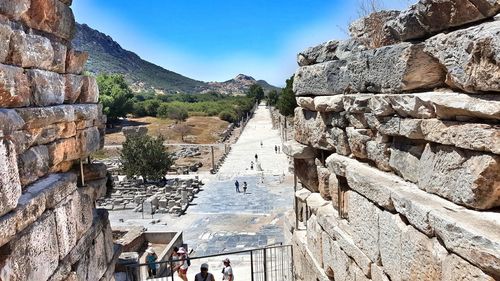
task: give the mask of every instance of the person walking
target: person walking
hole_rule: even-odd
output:
[[[247,182],[245,181],[244,180],[243,187],[244,194],[246,194],[247,188]]]
[[[256,153],[255,155],[254,158],[255,156],[255,161],[258,162],[258,155]]]
[[[179,250],[180,249],[176,246],[174,246],[173,251],[169,259],[170,261],[171,271],[173,272],[177,272],[180,266],[180,262],[178,261],[179,257],[179,254],[177,253]]]
[[[253,170],[254,164],[254,163],[255,162],[251,161],[250,169]]]
[[[263,142],[261,140],[260,145],[262,149],[263,146]]]
[[[223,274],[223,279],[221,280],[234,281],[234,276],[231,265],[230,266],[230,261],[227,257],[225,260],[223,260],[224,267],[222,272]]]
[[[276,145],[275,144],[274,148],[276,155],[278,152],[278,146]]]
[[[240,193],[239,184],[238,180],[236,180],[235,183],[236,192],[239,193]]]
[[[200,268],[200,273],[196,274],[195,279],[194,281],[215,281],[214,275],[208,272],[209,266],[208,268],[208,264],[204,263],[203,263]]]
[[[178,252],[180,261],[180,266],[178,270],[178,276],[184,281],[188,281],[187,277],[187,273],[189,266],[189,258],[187,254],[187,253],[183,247],[180,247]]]
[[[153,248],[151,247],[149,247],[146,251],[147,255],[146,256],[146,262],[148,265],[148,276],[151,278],[156,277],[157,271],[156,265],[157,256]]]

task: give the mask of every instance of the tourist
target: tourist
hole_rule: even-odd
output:
[[[173,272],[177,272],[180,265],[180,262],[176,260],[180,259],[179,258],[179,254],[177,253],[179,250],[179,248],[175,246],[174,245],[173,251],[169,259],[170,261],[171,271]]]
[[[255,162],[251,161],[250,169],[253,170],[254,164],[254,163]]]
[[[244,181],[243,186],[244,194],[246,194],[247,188],[247,183],[248,182]]]
[[[274,146],[275,152],[276,153],[278,153],[278,149],[277,145]]]
[[[177,253],[179,254],[178,258],[180,259],[180,265],[178,271],[178,276],[184,281],[188,281],[187,277],[187,273],[189,265],[189,260],[188,262],[189,257],[188,257],[187,253],[183,247],[180,247]]]
[[[156,265],[157,256],[153,248],[152,247],[148,247],[146,251],[147,255],[146,256],[146,262],[148,265],[148,275],[150,278],[155,277],[157,272],[156,273],[157,267],[156,269],[157,263]]]
[[[262,149],[263,146],[263,142],[261,140],[260,145]]]
[[[222,271],[223,275],[223,280],[234,281],[234,277],[232,269],[230,264],[230,260],[227,258],[224,260],[223,261],[224,267]]]
[[[239,184],[238,180],[236,180],[235,183],[236,192],[239,193],[240,193]]]
[[[258,156],[259,155],[255,154],[255,161],[258,162]]]
[[[204,263],[203,263],[200,268],[200,273],[196,274],[195,279],[194,281],[215,281],[214,275],[208,272],[209,266],[208,268],[208,264]]]

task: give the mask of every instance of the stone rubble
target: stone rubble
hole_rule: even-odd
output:
[[[84,164],[83,179],[80,174],[80,162],[102,147],[106,118],[102,113],[102,106],[98,104],[99,91],[94,77],[81,74],[89,54],[72,49],[70,44],[75,23],[70,1],[50,0],[14,0],[0,2],[0,264],[0,280],[77,280],[113,280],[114,262],[121,251],[120,247],[114,247],[106,210],[95,209],[95,201],[106,192],[106,167],[92,162]]]
[[[285,235],[293,246],[296,280],[500,280],[500,126],[500,78],[499,20],[491,20],[500,12],[500,2],[484,0],[421,0],[406,11],[375,14],[354,23],[350,29],[352,38],[342,41],[329,41],[300,53],[297,58],[299,68],[295,74],[294,89],[299,107],[295,108],[294,139],[285,143],[283,151],[294,160],[294,171],[299,184],[296,194],[296,213],[287,216]],[[382,19],[382,29],[374,30],[373,25],[376,19]],[[375,38],[380,45],[373,46]]]

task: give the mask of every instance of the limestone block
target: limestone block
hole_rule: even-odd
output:
[[[310,215],[315,214],[317,214],[318,210],[322,207],[328,205],[330,205],[328,201],[324,200],[320,194],[318,193],[313,193],[309,196],[308,196],[306,200]]]
[[[349,126],[353,127],[357,129],[365,129],[369,128],[368,121],[366,118],[365,114],[361,113],[348,113],[347,112],[346,117],[349,122]]]
[[[48,126],[55,123],[66,122],[70,122],[75,121],[75,108],[78,106],[68,105],[58,105],[60,106],[40,107],[20,108],[15,110],[19,115],[25,122],[24,129],[34,128],[38,128]]]
[[[354,21],[349,26],[349,33],[352,37],[356,38],[372,48],[382,46],[393,44],[399,42],[389,35],[384,34],[383,25],[384,23],[397,17],[400,13],[400,11],[386,10],[381,11],[374,12],[369,15]]]
[[[92,203],[97,199],[105,197],[107,192],[107,188],[106,184],[107,182],[107,178],[102,178],[104,179],[92,180],[85,180],[86,187],[80,188],[82,192],[83,192],[89,196]]]
[[[312,97],[296,97],[296,101],[298,106],[306,109],[311,111],[315,111],[315,107],[314,100]]]
[[[440,245],[440,244],[436,238],[429,238],[412,227],[408,227],[402,234],[401,238],[401,276],[402,280],[440,280],[442,273],[442,265],[448,253],[444,247]]]
[[[101,231],[94,240],[92,246],[88,250],[83,257],[78,263],[76,267],[76,271],[78,276],[85,277],[85,280],[99,280],[105,272],[107,268],[106,256],[105,251],[105,244],[104,235]]]
[[[446,258],[443,263],[442,274],[442,279],[440,279],[444,281],[463,280],[467,280],[490,281],[494,281],[493,277],[487,275],[482,271],[461,258],[453,254],[449,254]]]
[[[355,245],[359,248],[369,257],[372,262],[378,263],[380,259],[379,242],[379,228],[378,223],[380,210],[366,199],[362,196],[352,191],[347,192],[348,209],[349,221],[352,228],[352,235]]]
[[[319,113],[314,111],[309,111],[302,109],[299,107],[295,109],[294,123],[295,139],[300,143],[312,146],[312,147],[327,150],[334,150],[334,141],[328,136],[327,131],[327,126]]]
[[[83,84],[83,76],[70,74],[66,74],[68,75],[65,75],[65,92],[64,101],[67,103],[75,103],[78,98],[82,92]]]
[[[67,40],[71,39],[73,35],[75,26],[75,19],[72,10],[65,4],[57,0],[31,0],[31,4],[26,12],[22,14],[22,21],[30,27],[50,33]]]
[[[28,69],[27,72],[32,91],[32,101],[33,105],[40,106],[45,106],[61,104],[64,102],[64,96],[65,92],[64,87],[65,85],[64,76],[56,73],[43,70],[35,69]]]
[[[294,159],[294,168],[295,174],[305,188],[306,188],[312,192],[318,192],[318,178],[317,171],[314,159]]]
[[[0,21],[0,63],[5,63],[9,55],[10,47],[11,36],[13,32],[9,22],[7,20],[6,22]],[[0,10],[1,9],[3,8],[0,6]],[[0,4],[1,5],[5,5],[6,4]]]
[[[457,147],[473,150],[491,152],[496,154],[500,154],[500,126],[474,123],[466,123],[447,121],[443,121],[435,119],[430,119],[428,120],[422,120],[421,127],[425,140],[446,145],[453,145]]]
[[[21,30],[15,30],[11,39],[11,44],[12,54],[9,61],[12,64],[20,66],[24,68],[37,68],[56,72],[60,73],[64,73],[65,69],[66,51],[66,46],[58,42],[49,40],[48,38],[38,35],[32,34],[28,34]]]
[[[296,191],[295,195],[299,201],[304,202],[306,202],[307,197],[311,195],[311,192],[308,190],[304,188],[301,189]]]
[[[400,125],[398,135],[403,136],[410,139],[416,139],[416,140],[424,138],[421,127],[421,124],[423,120],[417,119],[408,119],[404,118],[406,119],[401,119],[399,123]]]
[[[498,56],[500,53],[500,22],[495,21],[464,29],[459,30],[445,34],[436,35],[425,42],[425,51],[438,59],[441,64],[446,68],[447,72],[446,82],[451,88],[458,88],[469,93],[488,92],[496,92],[500,91],[500,65],[498,62]],[[496,5],[500,8],[500,3]]]
[[[6,65],[0,64],[0,107],[21,107],[29,105],[31,100],[31,91],[30,86],[28,82],[28,76],[24,72],[22,68]]]
[[[323,253],[324,267],[326,272],[329,276],[333,275],[334,280],[350,280],[346,278],[349,276],[349,269],[351,261],[347,255],[342,251],[337,242],[331,239],[324,234],[323,235],[325,238],[323,246]]]
[[[84,76],[83,79],[83,85],[81,94],[78,98],[77,101],[80,103],[97,103],[98,101],[99,95],[99,91],[97,83],[95,77],[89,76]]]
[[[57,238],[54,234],[56,231],[56,225],[53,212],[46,212],[42,217],[18,235],[17,239],[10,242],[2,248],[1,257],[3,261],[0,271],[0,275],[7,280],[46,280],[50,277],[57,267],[59,259]]]
[[[77,225],[78,211],[76,208],[81,206],[77,206],[77,200],[75,196],[71,196],[62,202],[56,207],[54,211],[55,215],[57,239],[59,248],[59,259],[63,259],[76,244],[79,238],[77,232]],[[74,193],[78,194],[77,192]]]
[[[500,179],[499,167],[500,163],[500,156],[475,152],[452,147],[448,146],[428,144],[425,149],[420,160],[418,187],[426,191],[437,194],[455,203],[478,209],[486,209],[498,206],[500,205],[500,187],[499,183]]]
[[[79,152],[80,151],[82,156],[86,156],[98,150],[99,150],[100,142],[100,137],[99,130],[95,127],[92,127],[85,129],[77,133],[77,140],[80,146]]]
[[[148,130],[149,129],[145,126],[130,126],[128,127],[124,127],[123,126],[122,131],[125,136],[125,137],[140,136],[147,134]]]
[[[328,179],[329,181],[330,171],[325,167],[321,166],[317,166],[318,182],[318,190],[322,197],[326,200],[331,200],[331,198],[329,188],[329,184]]]
[[[74,122],[69,122],[67,123],[58,123],[49,125],[45,127],[29,129],[26,131],[29,138],[28,146],[47,144],[56,140],[60,138],[68,138],[76,136],[76,126]]]
[[[379,118],[379,125],[375,128],[382,134],[392,136],[399,136],[401,119],[397,117],[381,117],[383,118]]]
[[[31,148],[26,151],[18,157],[18,165],[20,181],[23,186],[33,182],[39,178],[47,174],[49,170],[49,151],[47,147],[48,146],[40,145]]]
[[[393,171],[394,171],[403,178],[414,183],[418,182],[418,170],[420,158],[422,154],[425,147],[425,144],[417,142],[412,142],[407,140],[403,138],[395,138],[392,145],[390,149],[390,153],[389,164]]]
[[[333,173],[332,172],[329,176],[328,181],[328,187],[329,195],[331,199],[332,204],[334,207],[334,208],[338,210],[339,208],[339,188],[340,190],[339,182],[337,176]]]
[[[18,0],[14,1],[2,1],[0,4],[0,13],[16,20],[18,20],[22,14],[28,10],[30,6],[30,0]]]
[[[6,109],[0,108],[0,129],[3,133],[4,137],[6,135],[10,135],[15,131],[20,130],[25,124],[24,120],[19,116],[15,110],[11,109]]]
[[[389,163],[390,157],[390,144],[386,143],[382,143],[375,141],[367,141],[366,144],[366,150],[367,158],[373,161],[376,165],[378,169],[385,171],[390,171],[392,170]]]
[[[284,154],[293,158],[302,159],[310,159],[315,157],[315,153],[314,149],[310,147],[297,142],[298,141],[291,140],[284,143],[283,144],[282,149]]]
[[[80,146],[75,136],[70,138],[57,140],[57,141],[48,145],[48,150],[50,162],[50,166],[55,166],[62,163],[66,161],[79,159],[81,154]]]
[[[390,281],[390,280],[384,272],[384,270],[380,267],[375,264],[372,264],[371,267],[371,279],[374,281]]]
[[[340,112],[344,110],[343,103],[343,96],[341,95],[337,95],[335,96],[322,96],[314,97],[314,101],[315,111],[324,112]]]
[[[325,96],[338,94],[342,94],[349,85],[344,76],[347,76],[344,70],[346,61],[342,60],[335,60],[308,66],[301,66],[296,72],[294,77],[293,90],[297,96],[306,96],[310,95],[319,96]]]
[[[342,155],[347,155],[351,154],[351,149],[349,143],[348,137],[345,131],[339,128],[334,127],[329,130],[330,132],[331,138],[334,142],[335,152]]]
[[[402,117],[423,118],[434,118],[436,115],[432,103],[426,100],[421,99],[418,95],[409,94],[407,95],[388,95],[386,99],[388,99],[393,109],[398,115]]]
[[[407,226],[398,215],[394,215],[388,212],[384,211],[379,214],[379,227],[380,229],[379,246],[381,258],[385,273],[390,277],[390,280],[402,280],[401,276],[402,252],[401,246],[402,244],[402,233],[406,231]]]
[[[103,163],[94,163],[90,164],[84,164],[83,167],[83,172],[85,180],[86,181],[91,181],[105,178],[107,173],[107,168],[105,164]]]
[[[500,101],[497,95],[474,95],[458,93],[445,93],[431,92],[418,95],[419,99],[429,101],[433,106],[437,117],[441,119],[454,119],[458,116],[463,116],[487,119],[500,120]]]
[[[365,48],[359,40],[349,39],[350,40],[341,41],[331,40],[314,47],[309,48],[302,52],[297,55],[297,61],[300,66],[311,65],[328,61],[343,59],[347,57],[352,51],[356,51],[361,50]]]
[[[73,106],[76,120],[92,120],[99,119],[99,116],[103,115],[102,114],[102,105],[90,104],[75,104]],[[131,127],[127,127],[125,128],[129,128]]]
[[[19,176],[16,153],[13,142],[0,138],[0,216],[2,216],[11,210],[15,208],[21,195],[21,184]]]
[[[78,75],[82,73],[86,62],[89,56],[87,52],[84,52],[76,50],[72,48],[68,50],[66,60],[66,72],[70,74],[76,74]]]
[[[315,258],[317,263],[323,268],[323,257],[322,234],[323,231],[317,222],[316,215],[312,215],[307,221],[307,247],[311,252]]]
[[[345,177],[346,168],[349,162],[349,158],[346,157],[335,153],[332,153],[325,161],[326,167],[333,173],[337,175]]]
[[[366,145],[367,142],[372,139],[373,135],[372,131],[368,129],[357,129],[350,127],[346,128],[346,132],[351,152],[354,156],[360,158],[365,159],[367,158]]]
[[[395,111],[392,107],[390,100],[389,100],[384,96],[375,95],[370,98],[370,99],[367,106],[371,113],[378,117],[383,116],[389,116],[394,115]]]

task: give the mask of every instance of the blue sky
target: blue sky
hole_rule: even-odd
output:
[[[76,20],[109,35],[123,47],[136,53],[144,59],[186,76],[203,81],[224,81],[232,78],[241,72],[257,79],[263,79],[277,86],[282,86],[286,78],[292,75],[297,67],[295,60],[296,53],[306,48],[328,40],[346,38],[347,25],[352,20],[357,18],[357,0],[252,0],[245,1],[214,0],[78,0],[72,5]],[[403,9],[409,5],[409,0],[384,0],[383,7],[390,9]]]

